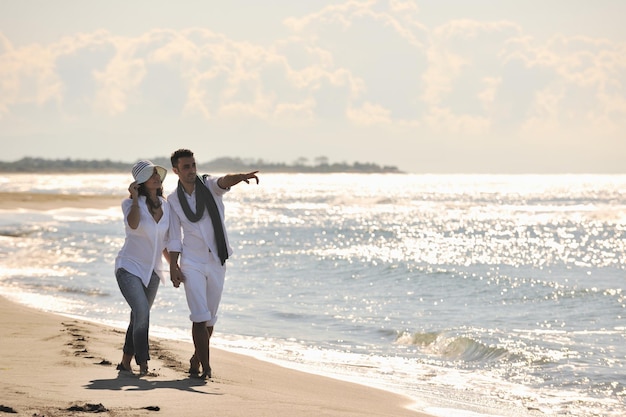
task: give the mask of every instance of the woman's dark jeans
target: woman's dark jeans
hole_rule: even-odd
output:
[[[148,336],[150,320],[150,310],[156,296],[160,281],[158,275],[153,271],[148,287],[144,286],[140,278],[130,273],[123,268],[119,268],[116,272],[116,276],[119,288],[131,308],[130,321],[126,334],[123,352],[129,355],[134,355],[137,364],[146,363],[150,358]]]

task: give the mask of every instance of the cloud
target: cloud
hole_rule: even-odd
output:
[[[366,102],[359,108],[349,108],[347,112],[347,116],[354,124],[362,126],[379,125],[388,124],[392,123],[390,116],[390,111],[378,105]]]
[[[626,47],[623,43],[589,37],[557,35],[545,41],[532,37],[525,28],[511,21],[450,20],[432,28],[425,24],[415,1],[388,1],[352,1],[330,5],[306,15],[283,19],[288,33],[282,38],[261,44],[251,40],[239,40],[205,28],[171,29],[155,28],[135,36],[123,36],[103,30],[74,34],[44,42],[14,46],[6,35],[0,34],[0,118],[8,118],[17,108],[50,106],[69,118],[88,113],[109,121],[145,107],[173,118],[197,117],[209,123],[221,120],[256,120],[272,126],[308,126],[324,122],[344,122],[356,127],[373,126],[390,129],[417,125],[435,135],[463,134],[483,135],[514,131],[519,135],[535,135],[542,131],[568,131],[584,124],[589,131],[622,132],[626,118]]]
[[[417,47],[422,47],[423,43],[421,39],[427,30],[425,25],[420,24],[415,18],[419,9],[414,2],[389,1],[386,8],[383,2],[369,0],[364,2],[354,1],[348,1],[344,3],[327,6],[317,12],[301,17],[293,17],[285,19],[284,24],[296,33],[308,31],[321,35],[320,27],[336,26],[341,30],[346,32],[359,22],[366,20],[376,22],[379,27],[389,27],[402,39]]]
[[[2,42],[3,50],[0,56],[0,115],[9,112],[12,106],[20,104],[30,104],[41,105],[49,101],[61,101],[62,87],[54,70],[54,51],[38,44],[34,44],[19,48],[14,48],[6,37],[2,36]]]
[[[504,63],[517,62],[523,64],[525,73],[531,73],[538,70],[550,75],[550,81],[544,85],[532,89],[535,98],[529,109],[529,113],[524,128],[535,133],[539,131],[560,129],[578,131],[583,125],[588,134],[617,133],[624,130],[624,122],[626,115],[626,43],[611,42],[605,39],[595,39],[579,36],[568,37],[557,35],[545,42],[539,42],[530,37],[511,40],[503,57]]]

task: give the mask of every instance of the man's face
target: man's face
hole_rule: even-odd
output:
[[[181,182],[186,183],[195,183],[196,173],[196,163],[194,157],[180,157],[178,161],[177,167],[173,167],[173,171],[179,178]]]

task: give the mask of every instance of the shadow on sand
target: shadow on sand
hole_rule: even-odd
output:
[[[223,395],[219,393],[211,393],[198,390],[194,387],[203,387],[207,385],[206,381],[197,379],[189,378],[174,380],[156,380],[144,379],[133,376],[120,375],[116,378],[91,380],[88,385],[83,386],[87,389],[97,390],[130,391],[145,391],[157,389],[172,389],[210,395]]]

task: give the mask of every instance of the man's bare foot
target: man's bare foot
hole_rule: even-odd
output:
[[[147,376],[151,377],[155,377],[159,375],[158,374],[154,372],[149,371],[149,367],[148,367],[147,363],[143,364],[140,364],[140,369],[139,376],[142,377]]]

